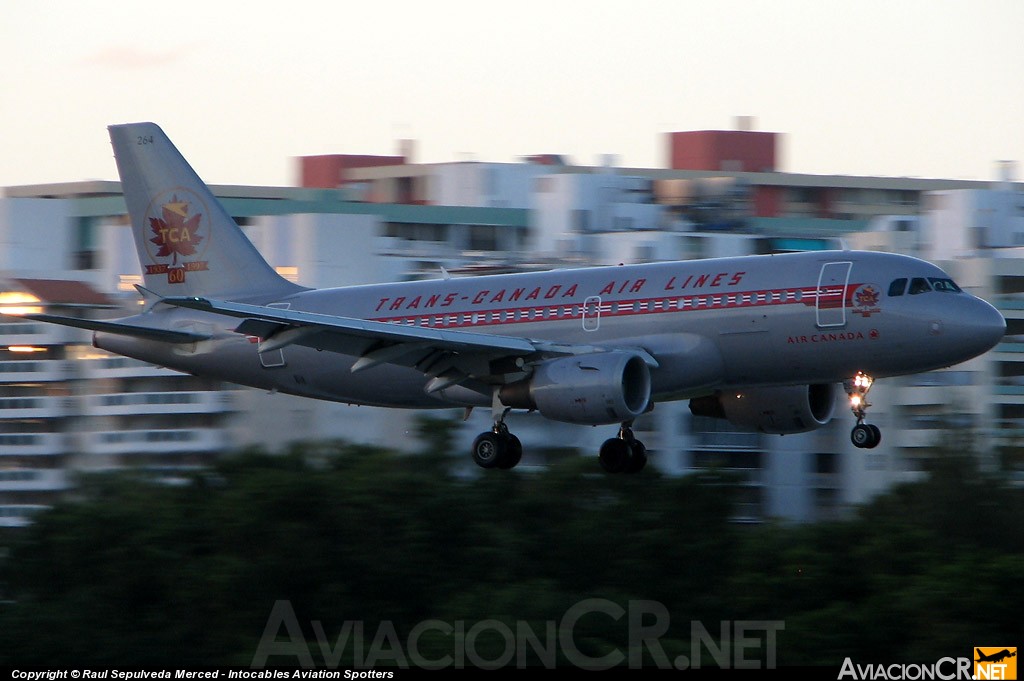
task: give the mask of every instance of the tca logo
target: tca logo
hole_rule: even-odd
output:
[[[204,271],[208,269],[208,261],[200,259],[209,241],[209,221],[205,216],[207,212],[200,197],[185,189],[180,188],[155,196],[147,212],[148,229],[145,236],[147,252],[153,263],[145,265],[145,274],[150,275],[166,274],[169,284],[181,284],[185,282],[187,272]]]

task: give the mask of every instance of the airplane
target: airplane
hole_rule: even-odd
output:
[[[277,275],[156,123],[133,123],[108,127],[143,274],[143,312],[113,321],[59,316],[40,309],[20,311],[35,319],[91,330],[95,347],[183,372],[274,391],[353,404],[408,408],[490,408],[494,426],[474,439],[471,458],[484,469],[511,469],[522,459],[522,444],[504,422],[510,410],[530,410],[556,421],[589,425],[618,425],[618,433],[600,446],[599,463],[609,473],[636,473],[647,464],[646,446],[632,434],[633,421],[662,401],[688,399],[694,415],[723,418],[740,427],[775,434],[801,433],[823,427],[831,420],[841,390],[847,393],[855,420],[850,439],[858,448],[874,448],[882,438],[878,427],[867,422],[867,395],[874,380],[952,366],[988,351],[1004,336],[1005,320],[993,306],[963,290],[939,267],[909,256],[849,250],[794,253],[584,268],[317,289],[304,288]]]
[[[995,653],[989,654],[985,654],[982,648],[976,648],[975,650],[978,656],[975,662],[1000,662],[1008,658],[1016,656],[1016,648],[1012,652],[1008,649],[1004,649]]]

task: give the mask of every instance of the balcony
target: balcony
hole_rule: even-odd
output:
[[[109,378],[162,377],[178,377],[182,375],[172,370],[124,357],[111,356],[109,357],[92,357],[77,362],[81,375],[86,378]]]
[[[1024,396],[1024,385],[1012,384],[1002,384],[993,386],[993,395],[1014,396]]]
[[[39,322],[16,322],[0,321],[0,345],[7,346],[13,345],[32,346],[44,346],[61,345],[78,340],[76,330],[65,327]]]
[[[5,456],[53,456],[67,453],[69,449],[69,439],[64,433],[1,433],[0,438],[0,464]]]
[[[1015,311],[1017,310],[1024,311],[1024,299],[1017,294],[1003,294],[1003,295],[994,296],[993,305],[1001,311]]]
[[[44,505],[32,505],[28,504],[20,505],[9,504],[7,505],[0,505],[0,527],[24,527],[31,524],[33,516],[50,508]]]
[[[53,382],[68,380],[74,378],[76,369],[71,361],[63,360],[12,360],[10,361],[0,361],[0,383]]]
[[[380,255],[411,257],[426,259],[446,259],[460,256],[459,251],[446,241],[409,240],[397,237],[385,237],[378,238],[377,247]]]
[[[900,387],[896,403],[907,406],[944,405],[949,401],[951,386],[916,386],[914,387]]]
[[[761,434],[754,432],[730,431],[717,431],[696,432],[691,434],[693,448],[703,449],[754,450],[761,448]]]
[[[916,429],[901,429],[903,430],[889,429],[886,433],[886,438],[890,438],[893,445],[902,448],[931,448],[937,446],[946,435],[946,431],[932,428]]]
[[[839,473],[832,472],[814,472],[809,475],[809,486],[818,489],[840,489],[842,486],[842,479]]]
[[[67,471],[63,469],[6,469],[0,468],[0,491],[7,492],[32,492],[61,491],[71,487],[67,475]]]
[[[169,429],[110,431],[100,431],[83,433],[83,447],[86,452],[94,454],[168,454],[194,452],[219,451],[230,447],[230,439],[226,431],[219,429],[194,428],[192,429]]]
[[[37,419],[60,418],[72,415],[74,411],[74,399],[67,397],[39,396],[31,396],[27,397],[0,397],[0,420],[11,419]]]
[[[226,413],[234,410],[235,396],[233,391],[165,391],[163,392],[128,393],[117,393],[93,395],[86,398],[84,410],[87,415],[96,416],[125,416],[155,414],[207,414]]]
[[[991,435],[995,441],[1005,446],[1019,446],[1024,440],[1024,419],[1003,418],[1005,419],[994,419]]]

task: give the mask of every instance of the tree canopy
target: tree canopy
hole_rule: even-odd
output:
[[[1024,593],[1024,537],[1016,525],[1024,510],[1022,491],[981,475],[965,459],[940,468],[925,482],[899,487],[845,521],[806,525],[733,525],[730,481],[714,473],[684,477],[600,475],[590,461],[567,459],[542,471],[454,474],[440,457],[404,455],[330,442],[296,449],[287,455],[241,452],[181,485],[158,485],[130,472],[86,477],[76,497],[55,507],[13,541],[0,580],[8,590],[0,610],[0,665],[251,664],[276,602],[286,601],[318,667],[330,661],[320,639],[336,646],[347,622],[363,622],[367,644],[385,621],[400,642],[423,622],[502,622],[513,632],[524,625],[539,636],[580,602],[661,604],[671,621],[659,640],[670,660],[691,651],[694,621],[718,637],[721,621],[779,621],[777,664],[840,664],[846,655],[861,661],[924,661],[965,654],[973,645],[1003,645],[1020,632],[1015,594]],[[630,649],[626,619],[606,614],[580,619],[575,642],[591,658]],[[420,651],[431,660],[452,652],[452,633],[437,626],[420,640]],[[500,659],[501,637],[492,630],[477,641],[483,659]],[[446,437],[442,429],[431,431],[435,445]],[[643,661],[654,665],[658,657],[646,650]],[[285,656],[269,663],[298,664]]]

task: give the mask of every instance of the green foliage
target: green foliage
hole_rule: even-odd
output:
[[[877,660],[926,661],[996,641],[1012,640],[1020,625],[1014,595],[1024,593],[1024,544],[1015,524],[1024,509],[1021,492],[981,475],[965,461],[946,460],[925,483],[901,487],[866,507],[852,521],[805,526],[740,527],[727,522],[732,510],[727,488],[718,478],[663,478],[651,469],[638,476],[602,476],[592,460],[565,459],[542,473],[481,473],[470,479],[452,475],[441,462],[338,443],[317,443],[275,456],[251,450],[229,458],[182,486],[162,486],[126,473],[85,478],[76,499],[57,506],[29,529],[7,539],[11,555],[0,563],[0,582],[11,602],[0,604],[0,665],[250,664],[275,601],[289,600],[318,666],[324,659],[312,625],[314,621],[333,646],[346,621],[365,621],[368,641],[380,622],[391,621],[401,642],[417,623],[495,620],[541,633],[583,599],[605,599],[627,609],[631,600],[663,603],[672,619],[660,641],[670,658],[691,652],[691,620],[718,634],[720,621],[784,620],[777,647],[780,664],[839,664],[846,655],[863,662]],[[623,621],[600,615],[580,621],[577,640],[582,652],[595,656],[629,647]],[[423,654],[436,660],[454,649],[450,635],[434,630],[420,641]],[[426,449],[448,449],[451,436],[445,423],[423,423]],[[500,655],[501,639],[480,641],[483,658]]]

